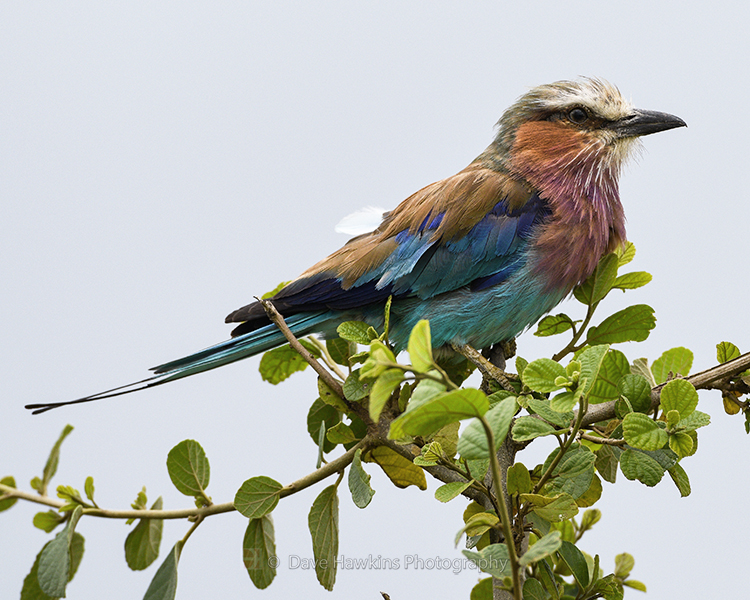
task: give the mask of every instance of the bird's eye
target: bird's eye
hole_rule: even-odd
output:
[[[583,124],[588,118],[588,114],[584,109],[580,108],[574,108],[568,112],[567,116],[570,121],[575,124]]]

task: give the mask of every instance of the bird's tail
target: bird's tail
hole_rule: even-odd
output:
[[[33,414],[39,414],[61,406],[94,401],[123,395],[153,387],[228,364],[266,351],[282,344],[286,341],[280,330],[273,324],[268,324],[248,333],[225,341],[190,355],[158,366],[151,369],[155,374],[143,380],[70,401],[50,403],[29,404],[24,407],[31,410]],[[323,312],[295,314],[287,318],[286,323],[297,338],[319,331],[322,324],[330,318],[330,312]]]

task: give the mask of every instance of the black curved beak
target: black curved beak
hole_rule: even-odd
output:
[[[680,117],[666,113],[655,111],[635,109],[633,113],[608,125],[608,127],[612,129],[618,133],[620,137],[637,137],[651,134],[679,127],[687,127],[687,125]]]

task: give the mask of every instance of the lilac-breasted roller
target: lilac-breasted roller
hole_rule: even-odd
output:
[[[500,119],[495,140],[467,167],[455,175],[424,187],[387,213],[374,231],[354,238],[276,293],[271,300],[296,336],[312,334],[332,335],[343,320],[359,320],[382,327],[384,303],[391,296],[390,339],[398,351],[405,348],[412,327],[422,318],[430,321],[433,345],[438,351],[455,343],[481,348],[513,338],[553,308],[592,273],[601,257],[625,243],[624,215],[617,188],[621,166],[637,147],[641,136],[687,125],[680,118],[666,113],[636,109],[610,84],[600,79],[587,79],[562,81],[533,88],[508,109]],[[225,321],[237,324],[231,339],[191,355],[153,368],[154,376],[139,382],[69,402],[27,405],[38,413],[65,404],[90,401],[148,388],[231,363],[281,345],[286,340],[257,301],[231,313]]]

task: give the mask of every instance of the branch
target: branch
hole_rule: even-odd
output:
[[[362,405],[348,401],[345,396],[341,385],[331,374],[328,370],[324,368],[300,342],[291,331],[281,315],[270,301],[265,299],[258,299],[266,312],[269,319],[277,326],[289,343],[292,348],[299,353],[302,358],[312,367],[324,382],[340,399],[344,401],[351,412],[355,414],[367,424],[371,424],[369,413]]]
[[[214,504],[208,507],[170,510],[154,510],[150,509],[134,510],[116,510],[96,508],[83,508],[83,515],[116,519],[182,519],[192,517],[202,519],[211,515],[236,511],[233,502],[219,504]],[[371,438],[366,437],[345,453],[313,472],[287,485],[280,490],[279,497],[283,498],[289,496],[315,484],[347,467],[353,461],[354,455],[358,449],[363,449],[372,444]],[[60,500],[0,484],[0,489],[3,499],[16,498],[59,509],[67,503]]]
[[[735,359],[715,366],[685,378],[689,382],[697,389],[715,389],[715,385],[723,380],[729,379],[750,368],[750,353],[746,353]],[[606,403],[590,406],[582,421],[582,427],[598,422],[610,419],[615,417],[614,400]],[[665,383],[653,388],[651,392],[651,403],[652,409],[656,409],[660,402],[660,395]]]

